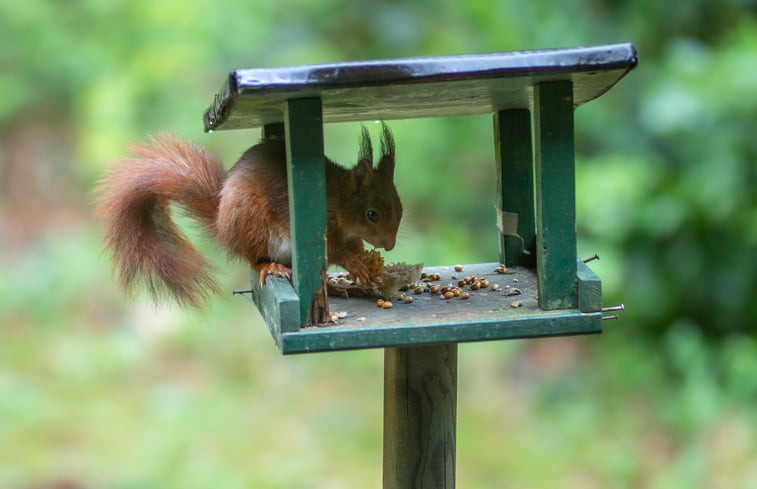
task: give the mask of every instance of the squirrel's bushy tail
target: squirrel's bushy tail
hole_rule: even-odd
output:
[[[209,233],[215,236],[215,225],[220,193],[224,179],[224,170],[219,160],[207,151],[172,135],[162,135],[151,138],[147,143],[131,146],[134,157],[118,160],[97,187],[99,196],[96,213],[105,220],[105,245],[111,252],[121,285],[128,291],[142,284],[146,285],[156,303],[166,291],[180,303],[198,308],[218,288],[211,274],[212,268],[180,231],[172,220],[170,202],[176,202]]]

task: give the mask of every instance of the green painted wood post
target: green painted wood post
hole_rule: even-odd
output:
[[[539,305],[545,310],[577,307],[576,228],[574,146],[574,112],[572,82],[567,80],[537,83],[534,87],[533,112],[534,154],[536,181],[537,265]]]
[[[285,137],[285,126],[283,122],[279,123],[275,123],[265,124],[262,128],[262,138],[278,137],[283,138]]]
[[[438,345],[415,347],[389,348],[385,349],[384,384],[384,418],[383,489],[454,489],[456,468],[457,346],[456,342]]]
[[[317,323],[320,318],[310,318],[311,308],[317,293],[323,285],[322,275],[327,265],[325,237],[326,225],[326,195],[325,162],[323,143],[322,101],[319,97],[288,100],[285,105],[285,134],[287,154],[287,166],[293,272],[293,285],[300,299],[300,324],[307,324],[312,320]]]
[[[528,109],[514,109],[497,112],[493,115],[497,174],[497,201],[498,223],[500,231],[500,262],[510,266],[523,266],[532,267],[535,263],[536,232],[534,202],[534,168],[531,132],[531,115]]]

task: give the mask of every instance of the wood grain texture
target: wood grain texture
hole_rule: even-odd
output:
[[[385,349],[383,485],[384,489],[453,489],[455,484],[457,379],[457,344],[447,344],[421,347]]]

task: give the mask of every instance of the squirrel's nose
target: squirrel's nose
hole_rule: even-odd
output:
[[[384,248],[386,251],[390,251],[395,247],[396,239],[392,238],[391,239],[387,239],[387,240],[384,244]]]

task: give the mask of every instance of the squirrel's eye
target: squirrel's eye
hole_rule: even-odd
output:
[[[379,215],[376,211],[372,210],[368,210],[366,213],[366,218],[370,221],[374,223],[377,223],[379,219]]]

